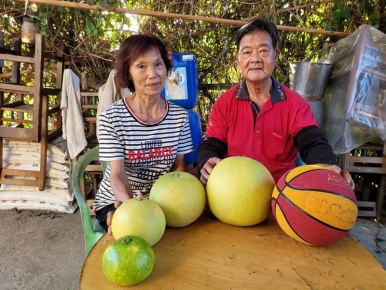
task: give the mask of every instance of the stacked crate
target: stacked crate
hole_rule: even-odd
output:
[[[358,201],[358,216],[367,217],[375,217],[380,222],[382,219],[383,204],[386,187],[386,158],[383,154],[384,149],[383,145],[367,143],[346,154],[342,154],[340,157],[340,167],[349,171],[354,179],[356,185],[355,190]]]
[[[62,134],[61,121],[60,99],[59,95],[61,90],[64,57],[63,52],[63,44],[59,44],[58,50],[54,53],[45,52],[44,35],[37,34],[34,46],[31,48],[32,56],[22,54],[21,47],[21,43],[19,38],[14,39],[14,49],[8,49],[0,46],[0,60],[7,62],[12,63],[12,71],[10,75],[6,74],[0,74],[0,159],[3,160],[2,152],[3,150],[3,140],[13,140],[39,143],[41,155],[40,162],[41,166],[39,171],[35,170],[20,170],[5,168],[0,162],[0,184],[6,184],[36,186],[42,191],[45,187],[46,173],[47,145],[48,141],[53,140]],[[55,68],[56,87],[46,87],[43,81],[43,75],[46,68],[45,62]],[[31,71],[34,76],[29,80],[22,80],[21,75],[26,72],[22,68],[31,66],[30,70],[26,70],[27,73]],[[25,176],[26,179],[16,179],[15,176]]]

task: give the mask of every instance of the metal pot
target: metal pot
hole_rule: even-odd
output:
[[[34,44],[36,35],[39,31],[35,25],[36,21],[36,17],[35,19],[36,13],[31,10],[27,10],[23,18],[23,22],[21,28],[21,39],[23,43],[25,43]]]
[[[290,88],[297,92],[307,100],[315,100],[319,101],[322,100],[326,87],[332,73],[333,65],[325,63],[299,62],[290,63],[290,76],[289,74]]]

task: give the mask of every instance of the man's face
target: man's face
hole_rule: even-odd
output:
[[[273,48],[272,40],[268,32],[264,31],[259,31],[255,32],[251,32],[246,34],[241,38],[237,55],[237,60],[242,76],[249,81],[254,82],[259,82],[271,77],[274,70],[278,53],[277,49]]]

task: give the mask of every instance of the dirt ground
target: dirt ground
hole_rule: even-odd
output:
[[[24,210],[20,212],[13,210],[0,211],[0,289],[5,290],[17,289],[28,290],[71,290],[79,289],[79,278],[85,258],[85,252],[82,227],[80,214],[78,210],[73,214],[69,214]],[[356,224],[348,234],[363,245],[380,263],[386,270],[386,224],[378,223],[371,219],[358,218]]]
[[[85,257],[83,230],[79,211],[73,214],[52,213],[24,210],[19,213],[13,210],[0,211],[0,289],[5,290],[17,289],[22,290],[43,290],[47,289],[64,290],[78,289],[79,277]]]

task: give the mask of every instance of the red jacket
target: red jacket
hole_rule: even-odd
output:
[[[199,164],[199,168],[211,157],[216,156],[222,158],[229,156],[246,156],[254,159],[266,166],[276,181],[286,172],[295,167],[294,163],[298,152],[296,141],[297,134],[305,128],[313,128],[318,131],[324,139],[323,135],[317,124],[310,106],[307,101],[298,94],[285,86],[272,79],[273,83],[272,97],[263,106],[259,112],[249,99],[245,81],[221,95],[215,103],[212,109],[208,122],[206,135],[210,140],[214,138],[225,144],[226,149],[225,156],[219,156],[215,154],[209,157],[207,149],[202,155],[199,148],[199,157],[206,159],[204,163]],[[336,158],[327,142],[322,140],[320,145],[325,147],[327,143],[325,158],[309,161],[313,163],[317,162],[335,164]],[[253,108],[255,108],[255,117]],[[319,151],[323,148],[319,147]]]

